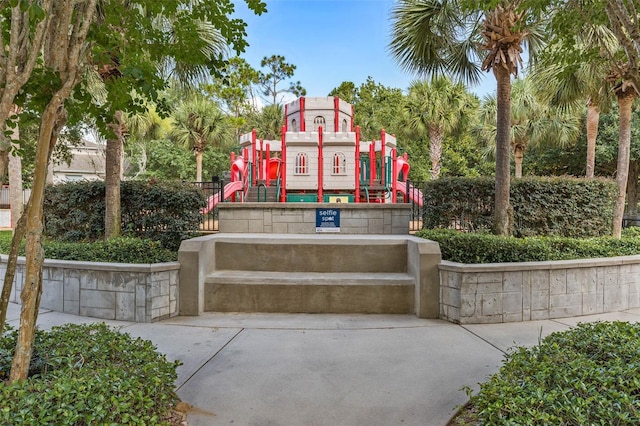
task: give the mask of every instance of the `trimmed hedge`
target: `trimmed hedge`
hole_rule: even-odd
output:
[[[45,240],[44,244],[45,258],[52,259],[99,262],[141,264],[170,262],[177,261],[177,252],[162,247],[158,241],[122,237],[106,241],[98,241],[87,243],[68,243]],[[2,231],[0,235],[0,253],[9,254],[11,241],[11,231]],[[24,256],[24,240],[19,255]]]
[[[519,237],[551,235],[569,237],[596,237],[610,234],[617,188],[614,181],[598,179],[558,178],[528,177],[512,181],[510,198],[513,212],[514,235]],[[481,178],[444,178],[427,182],[424,189],[425,214],[423,218],[423,227],[428,228],[450,228],[452,225],[467,231],[492,230],[495,180],[489,177]]]
[[[18,333],[7,325],[7,330],[0,340],[0,425],[33,425],[56,424],[63,425],[116,424],[149,424],[168,425],[167,416],[179,401],[174,389],[174,383],[177,377],[176,369],[180,362],[168,362],[165,356],[158,353],[152,343],[111,329],[103,323],[88,325],[69,324],[46,331],[37,330],[28,380],[11,384],[2,383],[8,376]]]
[[[171,250],[178,250],[181,241],[198,235],[201,221],[200,208],[205,206],[205,194],[199,189],[189,183],[144,181],[122,181],[121,186],[121,214],[123,235],[159,241],[162,246]],[[100,239],[104,235],[105,185],[101,180],[92,182],[76,182],[46,187],[44,204],[45,222],[45,235],[51,239],[67,242],[92,241]]]
[[[607,257],[633,255],[640,254],[640,231],[634,228],[624,229],[623,238],[615,239],[610,237],[590,238],[585,239],[562,237],[529,237],[521,238],[497,236],[486,233],[470,233],[453,230],[430,230],[424,229],[416,233],[416,236],[439,242],[443,260],[464,263],[490,263],[523,262]]]
[[[597,322],[584,324],[564,332],[556,332],[543,339],[539,345],[532,348],[517,348],[506,355],[504,365],[488,382],[481,384],[479,393],[471,398],[471,404],[477,409],[479,424],[500,425],[640,425],[640,378],[638,374],[640,367],[640,325],[623,322]]]

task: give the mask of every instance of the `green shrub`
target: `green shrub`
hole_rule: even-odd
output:
[[[177,251],[181,241],[197,235],[201,221],[200,208],[205,205],[205,197],[203,192],[192,184],[176,182],[134,181],[122,181],[121,186],[121,214],[123,235],[159,241],[163,247]],[[45,219],[45,234],[52,239],[68,242],[91,241],[99,239],[104,235],[105,191],[104,182],[77,182],[46,187],[44,207]]]
[[[570,237],[596,237],[610,234],[613,211],[617,190],[614,182],[600,179],[552,178],[529,177],[512,181],[511,187],[510,200],[513,209],[514,235],[520,237],[550,235]],[[454,226],[467,231],[486,231],[492,229],[495,179],[488,177],[480,178],[444,178],[428,182],[424,189],[425,214],[422,225],[426,228],[448,228]]]
[[[579,325],[571,330],[553,333],[533,348],[517,348],[506,355],[504,365],[488,382],[481,384],[479,393],[470,399],[478,412],[479,424],[498,425],[640,425],[640,378],[638,374],[640,367],[640,325],[621,322],[598,322]]]
[[[111,329],[103,324],[79,325],[69,324],[46,331],[37,330],[29,378],[12,384],[0,383],[0,424],[42,425],[47,424],[81,425],[96,424],[168,424],[165,417],[178,401],[174,388],[178,362],[170,362],[162,355],[156,352],[152,343]],[[7,378],[15,345],[16,332],[9,328],[0,341],[0,381]]]
[[[177,252],[162,247],[158,241],[122,237],[106,241],[98,241],[86,243],[73,243],[45,240],[44,245],[45,257],[50,259],[103,262],[140,264],[170,262],[177,261]],[[9,254],[11,242],[11,232],[0,232],[0,253]],[[23,240],[19,255],[24,256],[25,252],[24,248],[25,244]]]
[[[424,229],[416,233],[417,236],[439,242],[443,260],[463,263],[489,263],[522,262],[608,257],[640,254],[640,238],[625,233],[622,239],[615,239],[610,237],[590,238],[546,237],[529,237],[521,238],[497,236],[486,233],[470,233],[451,230],[444,230],[438,229],[432,230]]]

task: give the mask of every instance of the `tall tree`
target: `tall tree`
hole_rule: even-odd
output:
[[[42,266],[44,259],[42,243],[43,217],[43,196],[50,156],[59,134],[66,121],[65,102],[81,79],[84,70],[82,66],[86,39],[96,11],[96,0],[79,1],[75,0],[55,1],[51,11],[52,17],[48,27],[42,52],[42,64],[60,80],[50,88],[50,96],[42,113],[37,149],[35,170],[31,196],[24,215],[26,219],[26,270],[21,297],[22,302],[18,337],[10,374],[10,382],[26,379],[32,354],[36,323],[42,288]]]
[[[202,182],[202,159],[206,148],[211,145],[220,145],[232,137],[231,129],[223,112],[211,101],[200,96],[184,102],[178,107],[173,116],[175,124],[169,133],[169,137],[182,145],[187,146],[195,153],[196,159],[196,181]]]
[[[282,100],[277,98],[283,93],[289,93],[298,96],[302,96],[306,95],[306,89],[301,85],[300,81],[289,81],[289,86],[285,88],[281,88],[281,84],[292,78],[295,72],[296,66],[285,62],[284,56],[278,55],[271,55],[273,56],[263,58],[261,62],[261,67],[266,68],[267,72],[260,72],[258,79],[263,95],[271,98],[271,105],[280,104]]]
[[[253,92],[253,86],[258,84],[259,73],[254,69],[243,59],[239,57],[230,58],[228,63],[222,71],[223,77],[215,79],[213,83],[204,86],[205,91],[216,99],[231,117],[230,120],[235,130],[235,138],[238,139],[241,130],[246,123],[246,116],[256,109],[255,102],[255,96]]]
[[[400,121],[402,107],[406,98],[401,89],[389,87],[375,82],[372,77],[368,76],[365,82],[356,87],[353,82],[344,82],[330,92],[329,96],[337,96],[353,105],[355,110],[354,123],[360,127],[362,140],[379,139],[380,131],[384,129],[391,134],[400,133],[401,127]]]
[[[457,127],[464,117],[472,113],[472,99],[462,83],[453,83],[448,77],[433,77],[430,82],[425,80],[415,81],[410,85],[407,101],[402,112],[409,129],[419,135],[425,135],[429,143],[431,166],[431,179],[437,179],[440,175],[443,146],[443,139]]]
[[[574,143],[580,134],[579,125],[579,116],[571,109],[563,109],[551,106],[539,99],[533,86],[532,78],[520,78],[513,83],[511,106],[511,147],[514,156],[515,170],[515,178],[522,178],[522,172],[524,155],[527,149],[536,146],[556,146],[565,147]],[[481,105],[479,127],[477,131],[481,138],[488,146],[490,150],[495,152],[497,103],[496,96],[488,96]]]
[[[131,140],[136,146],[140,153],[134,179],[138,176],[146,174],[147,158],[147,145],[150,141],[164,138],[168,133],[171,127],[171,120],[169,117],[165,118],[161,117],[153,104],[148,104],[144,111],[132,114],[125,117],[126,126],[129,130]]]
[[[36,67],[52,16],[53,0],[44,0],[40,2],[33,1],[11,2],[12,3],[2,2],[2,10],[0,10],[0,36],[2,40],[2,49],[0,49],[0,129],[4,129],[8,119],[12,117],[17,117],[12,110],[20,92],[27,83]],[[11,147],[11,141],[0,135],[0,171],[5,172],[8,159],[7,154]]]
[[[599,117],[601,112],[607,112],[613,101],[611,88],[606,78],[610,67],[602,59],[603,53],[602,44],[606,45],[608,49],[614,49],[618,42],[605,27],[588,25],[580,33],[575,35],[574,49],[581,54],[567,54],[567,49],[563,49],[559,40],[554,37],[536,65],[531,71],[531,76],[536,87],[543,100],[559,108],[577,108],[586,106],[586,137],[587,143],[585,176],[593,179],[595,170],[595,156]]]
[[[521,9],[523,1],[468,1],[463,5],[460,1],[422,0],[401,0],[392,12],[393,29],[390,47],[393,55],[403,68],[429,76],[448,73],[474,84],[478,79],[480,71],[493,71],[497,84],[496,169],[495,184],[494,234],[510,235],[512,217],[509,200],[510,180],[510,119],[511,75],[517,75],[522,63],[523,46],[528,47],[530,58],[534,58],[541,39],[541,32],[536,29],[537,22],[531,20],[527,10]]]
[[[127,131],[120,117],[143,109],[144,101],[156,102],[160,113],[166,115],[169,109],[158,96],[162,89],[167,87],[169,79],[173,78],[185,84],[194,84],[201,81],[210,73],[217,74],[226,64],[224,58],[229,46],[239,53],[246,47],[244,21],[231,17],[235,10],[232,0],[181,0],[170,2],[159,2],[155,0],[139,0],[130,2],[112,2],[102,10],[101,21],[105,30],[96,34],[96,46],[93,61],[106,87],[107,98],[105,102],[97,104],[94,110],[99,124],[107,140],[105,237],[110,238],[120,234],[120,198],[119,191],[122,166],[122,146]],[[267,10],[263,0],[244,0],[249,9],[258,15]]]

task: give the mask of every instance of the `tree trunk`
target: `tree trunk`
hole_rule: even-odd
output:
[[[493,68],[497,83],[497,118],[496,151],[495,193],[494,216],[494,234],[499,235],[507,236],[511,234],[511,228],[512,220],[510,210],[510,116],[511,84],[509,71],[501,66],[497,66]]]
[[[61,100],[53,98],[42,114],[39,137],[36,154],[32,190],[28,208],[25,212],[26,220],[26,271],[21,296],[22,301],[19,332],[9,378],[10,382],[27,379],[31,359],[42,286],[42,267],[44,259],[44,252],[42,244],[43,218],[43,199],[50,154],[57,139],[57,134],[62,126],[64,110],[59,110]]]
[[[429,136],[430,142],[429,151],[431,163],[431,179],[434,180],[438,179],[441,171],[442,144],[443,136],[443,125],[433,124],[429,126]]]
[[[121,197],[120,192],[122,169],[122,157],[124,126],[122,111],[116,111],[115,120],[111,127],[116,137],[107,139],[106,148],[105,173],[105,239],[111,239],[120,236],[121,232]]]
[[[43,217],[43,199],[49,160],[61,128],[66,122],[66,112],[63,105],[77,83],[82,72],[80,57],[85,53],[83,47],[96,10],[96,0],[82,2],[60,1],[52,2],[53,8],[51,15],[52,22],[48,29],[48,37],[43,50],[36,53],[43,53],[43,65],[56,72],[61,83],[49,101],[41,115],[31,196],[25,213],[26,221],[26,270],[21,297],[22,301],[19,330],[9,378],[11,383],[27,378],[33,347],[37,317],[42,287],[42,267],[44,259],[44,253],[42,245]]]
[[[598,129],[600,110],[598,105],[590,102],[587,108],[586,129],[587,143],[586,168],[586,178],[594,178],[595,162],[595,152]]]
[[[521,144],[516,144],[514,147],[514,152],[515,174],[515,178],[518,179],[522,178],[522,169],[524,153],[524,146]]]
[[[202,169],[203,153],[200,149],[195,151],[196,161],[196,182],[202,182]]]
[[[629,174],[627,184],[627,206],[626,215],[634,218],[637,214],[638,194],[638,182],[640,174],[640,165],[637,160],[630,161]]]
[[[0,336],[2,336],[4,324],[6,320],[8,305],[15,276],[15,272],[17,264],[18,253],[20,248],[21,242],[25,235],[26,231],[26,223],[27,213],[24,213],[19,219],[14,229],[10,251],[8,257],[6,270],[3,284],[2,293],[0,297]],[[30,209],[28,204],[26,210]]]
[[[628,91],[618,94],[619,116],[619,145],[617,166],[616,181],[618,185],[618,193],[615,204],[614,211],[612,229],[612,234],[614,238],[621,238],[622,222],[624,214],[630,155],[631,129],[632,105],[636,95],[631,87]]]
[[[24,209],[23,188],[21,164],[21,157],[14,155],[9,150],[8,157],[8,164],[9,194],[11,217],[11,223],[12,229],[14,229]],[[16,123],[10,132],[11,145],[16,145],[15,148],[19,147],[20,133],[17,118],[21,108],[14,104],[11,114],[15,117]]]
[[[0,337],[2,335],[15,274],[18,252],[20,245],[25,233],[26,225],[25,219],[22,218],[23,206],[21,164],[20,157],[9,154],[9,165],[8,169],[9,173],[11,215],[11,225],[13,229],[13,236],[3,284],[2,293],[0,297]],[[19,141],[19,127],[16,125],[11,131],[11,141]],[[13,114],[19,113],[18,107],[14,105]],[[18,198],[16,193],[20,193]]]

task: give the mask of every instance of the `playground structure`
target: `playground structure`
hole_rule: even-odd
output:
[[[336,97],[302,97],[284,106],[285,123],[282,128],[281,140],[269,140],[259,139],[255,130],[240,137],[241,152],[237,155],[231,152],[230,182],[224,186],[222,193],[215,194],[209,198],[206,212],[210,211],[221,201],[229,199],[235,202],[303,202],[326,203],[392,203],[412,201],[422,207],[422,193],[406,181],[410,168],[406,154],[397,155],[396,138],[381,129],[380,140],[361,141],[359,127],[354,125],[352,105]]]

